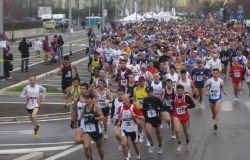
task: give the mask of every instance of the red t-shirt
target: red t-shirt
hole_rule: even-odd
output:
[[[154,67],[152,68],[147,68],[147,72],[148,71],[152,74],[156,73],[157,71],[158,73],[158,69]]]
[[[229,73],[232,77],[232,82],[234,83],[238,83],[242,81],[242,78],[244,71],[242,66],[233,66],[232,68],[231,66]]]
[[[143,112],[140,110],[134,105],[133,110],[134,113],[138,116],[143,116]],[[132,105],[133,104],[131,104],[127,106],[123,106],[123,110],[129,110]],[[121,112],[121,107],[119,107],[118,112],[119,110],[119,115]]]

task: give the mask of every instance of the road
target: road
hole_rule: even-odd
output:
[[[142,160],[164,160],[168,159],[185,160],[209,160],[213,159],[218,160],[233,160],[237,159],[244,160],[249,160],[250,140],[250,102],[245,84],[243,92],[240,96],[238,102],[234,102],[234,97],[232,94],[232,89],[230,80],[227,80],[225,84],[225,88],[229,95],[223,98],[223,104],[218,132],[213,132],[212,125],[211,114],[206,100],[202,105],[203,109],[201,110],[197,108],[191,111],[191,137],[190,139],[191,147],[189,152],[183,151],[179,153],[175,152],[176,146],[176,142],[170,139],[170,128],[164,124],[163,129],[163,145],[164,151],[162,155],[157,155],[157,153],[149,154],[144,143],[140,145],[142,150]],[[65,160],[72,159],[84,159],[83,153],[81,147],[73,144],[73,139],[74,131],[69,128],[69,120],[59,120],[55,121],[49,121],[41,122],[41,134],[38,140],[33,139],[31,123],[16,124],[0,124],[0,160],[9,160],[24,154],[35,150],[44,152],[45,158]],[[108,141],[104,141],[104,147],[106,159],[113,160],[122,159],[122,152],[117,150],[117,143],[114,137],[113,129],[113,125],[110,124]],[[86,67],[87,63],[84,62],[78,65],[77,64],[82,81],[89,81],[89,74]],[[52,76],[45,79],[39,80],[39,83],[54,85],[60,87],[60,76]],[[52,111],[52,106],[56,111],[57,106],[51,105],[46,107],[45,106],[43,112]],[[97,155],[96,149],[94,149],[94,159],[99,159]],[[15,100],[5,96],[6,101],[14,101]],[[11,107],[15,107],[16,104],[7,104]],[[60,101],[60,98],[56,97],[54,101]],[[54,98],[50,98],[48,101],[52,102]],[[133,150],[132,151],[132,157],[135,157]],[[11,153],[11,155],[4,155],[7,153]]]
[[[87,47],[88,46],[88,42],[86,34],[87,34],[87,31],[85,30],[81,31],[79,31],[72,33],[72,37],[70,41],[70,35],[69,33],[65,33],[61,34],[65,42],[64,49],[63,51],[65,55],[65,53],[69,53],[70,49],[70,43],[72,43],[72,51],[81,50]],[[11,51],[9,52],[13,53],[14,57],[14,71],[20,69],[21,61],[20,57],[20,53],[18,50],[18,46],[20,41],[15,42],[11,43],[11,47],[10,45]],[[43,60],[43,56],[39,59],[35,54],[33,49],[31,46],[30,50],[30,54],[31,58],[29,60],[29,65],[34,65],[42,62]],[[53,39],[54,34],[50,34],[49,37],[49,41],[50,43]],[[39,37],[39,39],[43,40],[45,38],[43,37]],[[33,41],[36,39],[34,38],[28,40]]]

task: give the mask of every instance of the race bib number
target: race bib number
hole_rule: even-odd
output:
[[[110,55],[106,55],[106,59],[108,63],[109,61],[110,63],[111,59]]]
[[[168,106],[172,106],[172,100],[166,100],[165,105]]]
[[[196,79],[197,79],[198,82],[203,81],[203,76],[202,75],[198,75]]]
[[[234,76],[235,78],[239,78],[240,76],[240,72],[236,71],[238,72],[234,72]]]
[[[85,128],[86,132],[96,132],[96,129],[95,124],[87,124],[89,125],[85,125]]]
[[[218,92],[220,91],[216,90],[211,90],[210,93],[210,98],[213,99],[219,99],[219,93]]]
[[[105,100],[99,100],[99,104],[101,108],[105,108],[106,107],[106,103]]]
[[[134,77],[139,76],[139,72],[138,71],[134,71],[133,73]]]
[[[183,108],[178,107],[176,108],[176,112],[178,115],[182,115],[186,113],[185,109]]]
[[[69,78],[70,76],[71,78],[72,73],[71,75],[71,71],[68,71],[65,75],[65,77]]]
[[[173,81],[173,88],[176,88],[176,83],[177,82]]]
[[[127,79],[122,79],[121,82],[122,87],[123,86],[127,86]]]
[[[156,111],[152,109],[151,109],[147,111],[147,114],[148,118],[153,118],[157,116]]]

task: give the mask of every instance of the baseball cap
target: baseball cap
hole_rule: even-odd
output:
[[[91,93],[87,93],[87,95],[86,93],[84,97],[87,98],[94,98],[94,95]]]

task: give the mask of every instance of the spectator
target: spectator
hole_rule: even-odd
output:
[[[25,72],[28,72],[28,68],[29,56],[30,56],[29,51],[29,47],[32,47],[32,43],[30,41],[26,41],[26,38],[23,38],[19,45],[18,50],[20,51],[21,55],[21,60],[22,58],[21,65],[21,72],[24,72],[25,69]]]
[[[4,80],[6,79],[8,80],[13,78],[10,76],[10,71],[14,70],[13,69],[12,60],[13,62],[13,55],[9,52],[10,50],[10,46],[9,48],[8,44],[6,48],[4,48],[4,54],[3,52],[4,58]]]
[[[33,43],[33,48],[36,54],[36,57],[39,58],[40,58],[40,54],[42,49],[42,43],[37,37],[36,39]]]
[[[49,59],[49,53],[48,53],[50,49],[49,44],[48,36],[45,36],[45,40],[44,38],[43,43],[44,58],[44,63],[45,65],[49,64],[48,57]]]
[[[59,35],[57,43],[58,43],[58,47],[57,52],[58,50],[58,55],[62,55],[60,56],[63,57],[63,49],[64,41],[61,35]]]
[[[95,47],[95,44],[96,36],[92,28],[89,28],[88,34],[89,40],[89,47]]]

